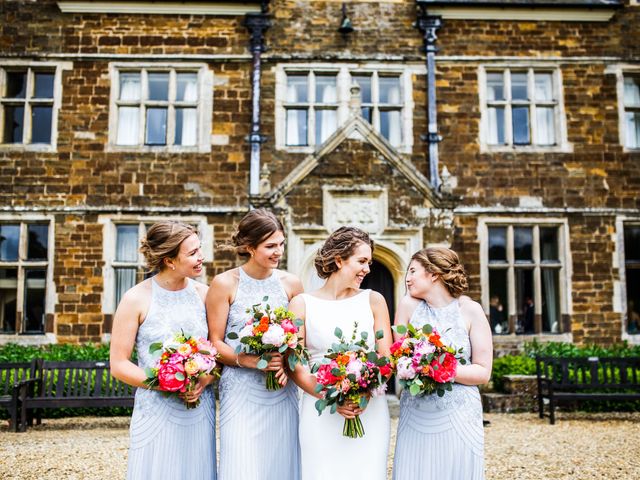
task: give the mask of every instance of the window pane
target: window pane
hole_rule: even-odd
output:
[[[14,261],[18,260],[18,254],[20,230],[20,225],[11,225],[5,224],[0,226],[0,260],[5,261]]]
[[[542,292],[542,332],[561,333],[561,323],[559,299],[559,284],[558,279],[559,273],[557,269],[551,269],[547,268],[541,270]]]
[[[516,333],[534,333],[534,324],[535,312],[534,307],[533,274],[533,270],[518,268],[515,272],[517,312],[517,318]]]
[[[127,101],[139,101],[141,97],[141,86],[140,73],[121,73],[119,77],[120,77],[120,100]]]
[[[26,94],[26,83],[27,81],[26,72],[7,72],[7,82],[5,98],[25,98]]]
[[[301,102],[303,103],[308,101],[307,91],[307,87],[308,75],[287,75],[287,90],[286,101],[294,103],[297,102]]]
[[[361,98],[361,102],[364,104],[368,104],[372,103],[371,76],[365,76],[359,75],[361,76],[353,76],[352,79],[360,88]]]
[[[308,145],[307,134],[307,118],[308,112],[304,109],[287,109],[287,120],[286,143],[288,145],[294,146],[299,145]]]
[[[176,108],[176,122],[175,145],[193,146],[197,144],[197,110],[194,108]]]
[[[115,260],[125,262],[137,262],[138,256],[138,225],[117,225],[116,251]]]
[[[540,255],[542,261],[559,261],[557,234],[557,228],[553,227],[542,227],[539,229],[540,241]]]
[[[512,108],[513,132],[513,142],[517,145],[525,145],[530,144],[529,127],[529,108],[527,107]]]
[[[509,333],[508,324],[508,298],[507,269],[489,269],[489,276],[490,313],[489,318],[492,331],[497,334],[504,334]]]
[[[329,103],[337,103],[337,97],[336,76],[316,76],[316,103],[326,104]]]
[[[51,142],[52,116],[52,107],[41,106],[37,107],[33,106],[32,109],[32,136],[31,143],[45,143],[47,144]]]
[[[330,135],[334,133],[337,127],[337,114],[336,110],[316,110],[316,144],[318,145],[323,143]]]
[[[624,226],[624,237],[625,261],[628,262],[633,261],[640,262],[640,226]]]
[[[527,89],[527,73],[512,73],[511,78],[511,82],[512,100],[528,100]]]
[[[118,131],[116,143],[119,145],[134,145],[138,144],[139,128],[139,107],[119,107],[118,126]]]
[[[149,108],[147,111],[147,117],[146,121],[147,125],[145,144],[149,145],[166,145],[166,134],[167,112],[167,108]]]
[[[552,74],[548,73],[541,73],[539,74],[535,74],[535,99],[538,101],[553,101]]]
[[[4,333],[15,333],[16,325],[17,301],[17,268],[5,268],[0,270],[0,330]]]
[[[35,74],[34,98],[53,98],[54,84],[54,75],[55,74],[51,73],[40,72]]]
[[[640,79],[633,77],[624,77],[624,105],[628,107],[632,106],[636,106],[640,107]]]
[[[45,296],[46,273],[46,269],[29,269],[25,271],[25,297],[24,320],[23,331],[29,333],[40,333],[44,331]]]
[[[507,260],[506,247],[507,227],[491,227],[488,229],[489,237],[489,262],[506,262]]]
[[[531,262],[533,259],[532,253],[533,231],[531,227],[513,227],[514,237],[514,258],[516,262]]]
[[[169,73],[148,73],[149,100],[164,101],[168,100]]]
[[[555,144],[554,112],[554,108],[546,108],[538,107],[536,113],[536,119],[537,135],[536,144],[541,145],[551,145]]]
[[[397,105],[401,103],[400,86],[400,81],[399,77],[379,77],[378,81],[379,87],[379,102],[383,104],[392,104]]]
[[[197,74],[193,73],[181,73],[177,75],[177,84],[176,101],[181,101],[196,102],[198,99],[197,78]]]
[[[115,268],[115,307],[119,304],[122,297],[126,292],[128,290],[134,286],[136,282],[136,276],[137,268]]]
[[[46,260],[48,256],[48,225],[32,224],[28,226],[28,236],[27,259],[32,260]]]
[[[490,107],[488,110],[488,126],[489,130],[488,135],[488,143],[492,145],[500,145],[505,143],[505,130],[504,126],[505,122],[504,112],[504,108]]]
[[[22,143],[23,139],[24,113],[24,107],[20,106],[15,106],[5,105],[4,108],[5,113],[4,118],[4,124],[3,143]]]
[[[626,269],[627,309],[627,331],[631,334],[640,334],[640,269]]]
[[[504,77],[503,73],[487,73],[487,98],[489,101],[504,100]]]
[[[625,146],[629,148],[640,148],[640,112],[625,112],[625,119],[626,139]]]
[[[364,107],[361,109],[363,118],[370,123],[372,123],[372,117],[373,109],[370,107]]]
[[[402,142],[401,123],[401,112],[397,110],[391,111],[380,111],[380,133],[394,146],[400,146]]]

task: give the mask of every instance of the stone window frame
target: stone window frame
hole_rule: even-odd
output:
[[[614,289],[612,301],[614,312],[618,312],[622,315],[621,330],[621,339],[635,345],[640,345],[640,332],[636,334],[631,334],[627,332],[628,307],[626,299],[627,298],[626,279],[626,261],[624,241],[624,228],[629,225],[640,226],[640,216],[624,215],[620,215],[616,217],[615,224],[616,232],[614,236],[615,246],[615,251],[613,257],[612,267],[618,269],[619,275],[619,279],[614,282]]]
[[[613,73],[616,77],[616,89],[618,102],[618,116],[619,140],[624,152],[636,152],[640,151],[640,148],[630,148],[626,146],[626,130],[624,96],[624,79],[626,75],[632,75],[640,79],[640,66],[636,65],[631,65],[623,64],[621,65],[617,65],[607,68],[606,73]]]
[[[515,294],[513,247],[513,239],[512,228],[528,226],[539,227],[550,227],[554,226],[558,228],[558,252],[560,264],[559,275],[559,299],[561,328],[563,327],[564,317],[572,315],[571,286],[572,268],[570,250],[570,233],[568,219],[560,217],[479,217],[477,229],[480,252],[480,283],[483,287],[481,291],[481,303],[488,318],[490,309],[488,248],[489,244],[488,227],[508,227],[507,247],[508,263],[507,267],[509,276],[508,281],[509,309],[507,318],[512,329],[514,327],[512,318],[517,314],[515,303]],[[544,341],[572,341],[572,335],[571,331],[555,333],[537,331],[536,333],[518,334],[513,330],[506,334],[492,334],[495,341],[519,338],[523,339],[534,338]],[[539,254],[539,246],[535,247],[537,238],[534,232],[534,289],[535,293],[534,304],[536,318],[541,314],[541,282]],[[539,324],[536,320],[536,331]]]
[[[561,67],[555,63],[522,61],[515,60],[507,63],[502,62],[479,65],[478,70],[478,85],[480,113],[481,113],[479,133],[480,153],[514,152],[525,153],[543,153],[550,152],[573,153],[573,146],[568,140],[566,113],[564,103],[564,92]],[[514,145],[511,134],[512,128],[510,115],[505,114],[505,122],[506,138],[510,143],[503,145],[492,145],[487,142],[489,127],[487,84],[487,73],[498,71],[508,72],[515,71],[526,71],[529,79],[529,85],[531,89],[531,79],[536,72],[552,73],[554,101],[554,121],[556,145],[537,145],[532,143],[528,145]],[[505,106],[510,107],[510,99],[504,101]],[[535,122],[530,118],[531,128],[535,128]],[[528,102],[535,108],[536,101],[532,100]],[[510,89],[505,86],[506,91]]]
[[[54,73],[54,88],[52,101],[51,132],[51,140],[49,144],[39,143],[35,144],[29,143],[0,143],[0,152],[5,151],[20,151],[53,152],[57,152],[58,122],[59,114],[62,103],[62,95],[63,91],[62,76],[63,70],[72,70],[72,62],[35,61],[16,59],[0,59],[0,92],[4,92],[6,84],[6,72],[13,70],[22,70],[26,69],[30,78],[34,71],[45,71]],[[31,137],[31,119],[25,110],[25,133],[29,141]],[[4,127],[4,110],[3,106],[4,102],[0,97],[0,133]],[[25,100],[25,105],[30,106],[29,95]],[[0,142],[3,140],[0,135]]]
[[[398,65],[391,65],[376,63],[350,64],[306,63],[278,64],[275,68],[275,146],[277,150],[283,150],[293,153],[313,153],[318,145],[315,145],[315,132],[309,129],[308,136],[311,140],[310,145],[298,146],[291,146],[286,144],[286,112],[287,72],[300,74],[312,72],[316,75],[336,73],[337,77],[337,95],[338,99],[337,118],[337,129],[341,128],[349,119],[349,108],[351,80],[351,74],[360,75],[399,76],[402,100],[401,116],[402,122],[402,143],[396,147],[397,152],[409,154],[413,151],[413,113],[415,106],[413,98],[413,88],[412,77],[416,74],[426,74],[424,66]],[[315,120],[314,115],[310,115],[308,120],[312,126]]]
[[[186,153],[190,152],[201,153],[211,153],[211,140],[213,105],[214,74],[206,63],[182,63],[112,62],[109,66],[109,76],[111,84],[110,97],[108,142],[105,150],[111,152],[137,152],[144,153],[149,152]],[[175,94],[175,80],[170,80],[169,100],[166,102],[173,114],[167,114],[167,145],[144,145],[144,139],[145,129],[142,121],[139,135],[142,142],[136,145],[117,145],[119,90],[119,76],[121,72],[138,72],[169,72],[171,78],[175,78],[175,73],[196,73],[198,78],[197,129],[197,143],[193,146],[174,145],[170,144],[169,132],[175,133],[175,116],[174,101],[170,97]],[[142,97],[139,104],[145,106],[147,101],[144,97],[146,89],[144,81],[142,85]],[[144,107],[139,114],[141,119],[144,115]]]
[[[146,231],[146,226],[159,221],[176,220],[196,226],[200,235],[202,252],[204,257],[204,262],[213,262],[214,227],[208,223],[206,216],[198,215],[187,216],[155,215],[113,214],[115,215],[99,215],[98,223],[103,225],[103,259],[104,263],[103,278],[102,312],[106,314],[114,314],[117,307],[115,303],[116,296],[115,277],[115,267],[125,267],[129,266],[138,268],[137,282],[143,279],[144,273],[144,257],[138,252],[137,261],[129,263],[122,263],[115,260],[117,236],[117,226],[125,224],[138,225],[138,243]],[[198,280],[206,282],[206,270],[204,267]]]
[[[19,248],[18,259],[14,261],[0,261],[0,267],[13,267],[18,269],[17,288],[17,296],[16,301],[17,305],[23,305],[25,293],[25,269],[46,267],[45,290],[45,301],[44,314],[45,318],[42,332],[24,332],[22,328],[22,318],[17,319],[20,328],[17,328],[15,333],[0,333],[0,344],[11,342],[34,344],[49,343],[55,340],[55,334],[46,331],[49,330],[45,316],[54,314],[57,301],[56,288],[53,276],[55,252],[55,220],[52,215],[44,214],[31,213],[27,214],[0,214],[0,224],[20,224]],[[48,248],[46,260],[27,260],[27,226],[32,224],[48,225]],[[24,316],[23,307],[20,312]]]

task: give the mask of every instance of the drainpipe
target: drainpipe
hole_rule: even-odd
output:
[[[439,173],[438,144],[442,138],[438,133],[436,87],[435,78],[436,64],[435,57],[438,50],[436,46],[437,32],[442,24],[440,16],[429,16],[425,6],[421,5],[421,12],[419,13],[417,25],[419,29],[423,32],[424,42],[424,50],[426,54],[427,76],[428,110],[428,132],[426,139],[429,145],[429,158],[430,166],[429,171],[431,184],[437,191],[441,183]]]
[[[261,145],[265,140],[260,131],[260,91],[261,69],[261,55],[266,49],[264,42],[264,33],[271,25],[268,15],[268,1],[262,2],[262,9],[261,13],[250,13],[246,14],[244,24],[248,29],[250,33],[250,49],[252,56],[252,123],[249,141],[251,147],[250,162],[250,170],[249,195],[250,199],[259,194],[260,175],[260,151]]]

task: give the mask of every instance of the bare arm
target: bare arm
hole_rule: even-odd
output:
[[[460,298],[460,305],[462,318],[470,323],[469,335],[471,347],[472,356],[470,364],[458,366],[455,382],[467,385],[478,385],[487,383],[489,381],[491,374],[493,354],[492,341],[492,336],[489,324],[481,306],[467,297]]]
[[[139,326],[146,315],[150,301],[150,289],[146,289],[144,283],[136,286],[126,292],[116,310],[113,321],[110,348],[110,370],[113,377],[130,385],[137,387],[149,388],[143,383],[147,376],[144,370],[130,360]]]
[[[283,276],[281,277],[281,281],[284,287],[287,294],[289,300],[293,299],[293,298],[302,293],[303,293],[304,289],[302,283],[298,277],[290,273],[286,272],[282,272]]]
[[[295,384],[308,394],[317,398],[322,398],[315,391],[317,383],[315,375],[311,374],[310,370],[310,366],[306,366],[298,363],[294,371],[292,371],[290,375]],[[299,295],[292,299],[288,307],[290,311],[294,313],[296,317],[304,321],[306,312],[305,303],[303,297]],[[303,324],[299,329],[298,335],[303,338],[303,341],[306,345],[306,336],[305,325]]]
[[[394,326],[402,325],[407,326],[410,319],[418,305],[421,301],[409,295],[405,295],[401,300],[395,315]],[[393,332],[394,341],[397,341],[403,336]]]
[[[378,353],[385,356],[389,356],[392,340],[389,315],[388,307],[384,298],[380,293],[371,290],[370,297],[370,304],[374,319],[374,334],[379,331],[383,331],[383,337],[375,340]]]

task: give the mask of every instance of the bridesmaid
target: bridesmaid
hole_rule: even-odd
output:
[[[181,330],[197,337],[208,337],[208,332],[204,301],[207,291],[206,286],[193,280],[201,274],[203,259],[200,240],[194,227],[178,222],[165,221],[150,227],[140,249],[150,270],[158,273],[133,287],[125,293],[114,316],[110,352],[111,375],[137,388],[130,432],[127,479],[168,478],[184,478],[206,480],[216,480],[215,403],[213,394],[209,386],[214,376],[201,377],[199,385],[192,391],[182,394],[185,401],[194,402],[199,398],[202,402],[197,408],[187,409],[181,399],[148,389],[142,382],[147,378],[144,369],[152,367],[155,362],[149,353],[149,344],[162,342]],[[138,366],[130,361],[134,344],[138,353]]]
[[[258,356],[234,352],[240,341],[226,338],[228,332],[239,332],[250,316],[245,311],[268,295],[270,307],[287,306],[292,297],[302,292],[302,284],[298,278],[277,268],[283,254],[285,237],[283,225],[273,213],[264,209],[250,211],[241,221],[232,239],[237,255],[249,259],[242,266],[227,271],[215,277],[208,291],[206,303],[211,339],[220,354],[220,361],[225,365],[220,382],[220,455],[219,478],[223,480],[254,480],[299,479],[298,405],[297,390],[293,382],[289,383],[281,354],[273,355],[265,370],[276,371],[276,377],[283,388],[274,392],[265,389],[265,372],[257,369]]]
[[[448,248],[434,247],[421,250],[413,255],[406,278],[409,295],[401,301],[396,317],[396,326],[410,323],[418,329],[427,323],[438,330],[444,343],[462,349],[466,364],[458,366],[453,390],[440,397],[435,394],[414,398],[405,389],[401,397],[393,476],[394,480],[408,480],[437,478],[441,480],[479,480],[484,478],[484,438],[481,401],[477,385],[489,382],[492,363],[492,339],[489,324],[481,306],[462,294],[467,288],[467,279],[457,254]]]

